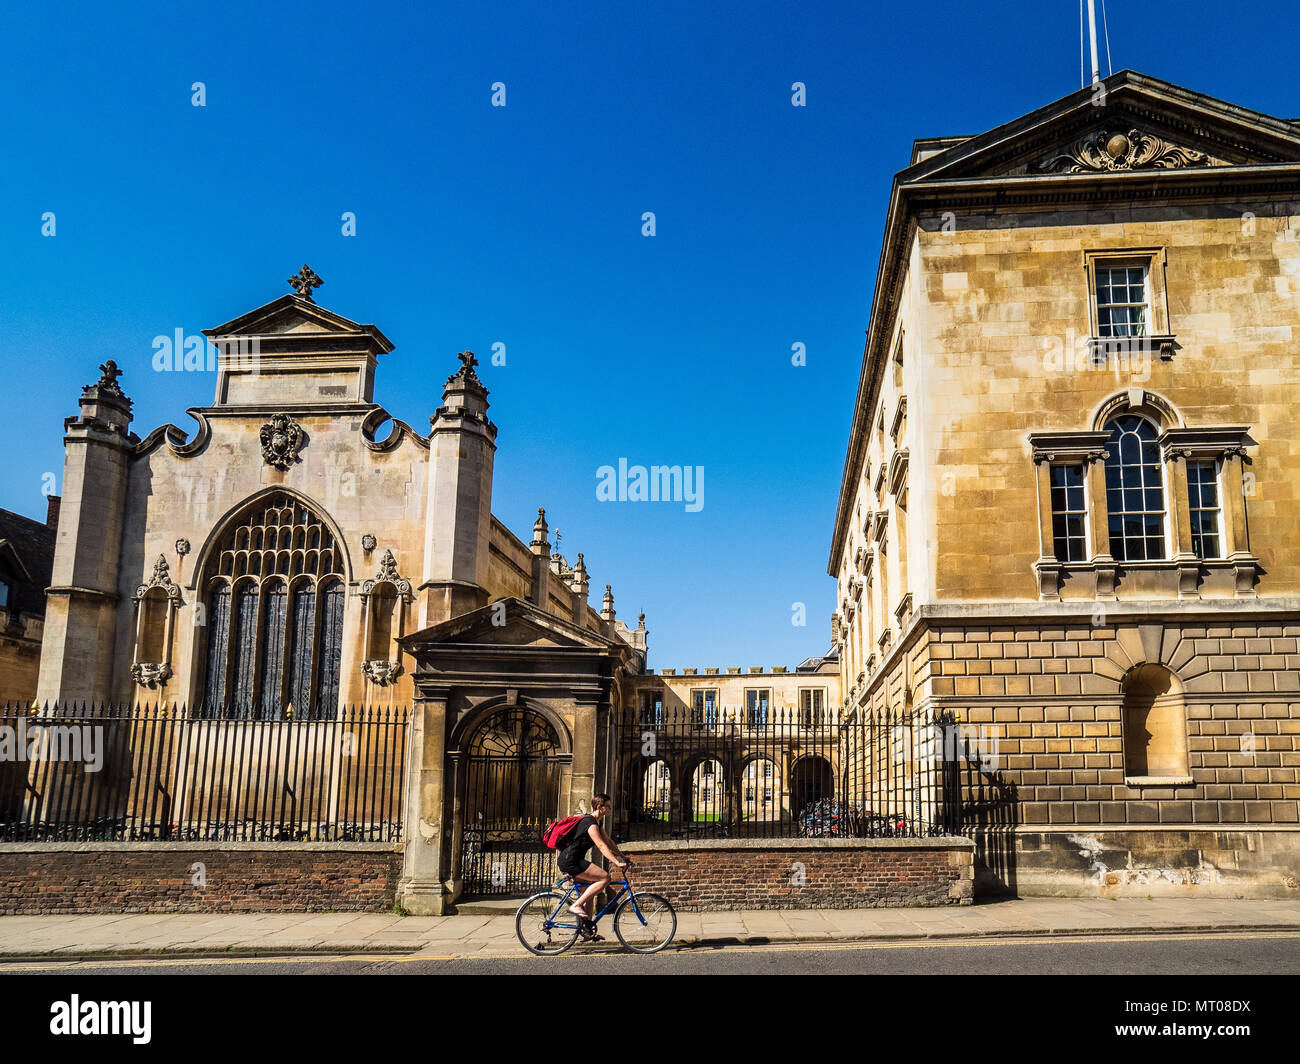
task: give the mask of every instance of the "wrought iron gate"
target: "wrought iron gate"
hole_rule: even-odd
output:
[[[467,781],[461,861],[465,895],[529,893],[553,884],[555,875],[554,854],[540,841],[544,825],[557,815],[561,768],[559,740],[549,721],[538,711],[516,705],[493,715],[476,730],[467,745]]]

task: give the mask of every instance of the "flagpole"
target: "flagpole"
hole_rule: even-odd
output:
[[[1089,35],[1092,70],[1092,83],[1097,84],[1100,80],[1097,44],[1095,14],[1095,0],[1087,0],[1087,4]]]

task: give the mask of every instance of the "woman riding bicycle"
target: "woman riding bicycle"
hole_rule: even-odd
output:
[[[570,907],[569,912],[579,917],[580,933],[584,939],[598,941],[601,937],[595,931],[593,920],[595,898],[610,882],[609,872],[586,859],[592,844],[596,845],[609,861],[621,869],[627,868],[630,862],[600,827],[598,820],[608,815],[612,808],[610,795],[598,792],[592,796],[592,813],[583,816],[570,832],[557,860],[558,868],[577,883],[589,884]]]

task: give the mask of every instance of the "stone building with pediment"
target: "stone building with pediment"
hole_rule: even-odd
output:
[[[962,725],[996,743],[995,766],[966,767],[965,825],[977,835],[983,886],[1027,892],[1294,892],[1300,875],[1300,362],[1300,123],[1258,113],[1126,70],[981,135],[920,139],[893,184],[827,570],[839,586],[834,628],[847,714],[900,707],[953,712]]]
[[[37,696],[44,703],[181,704],[189,716],[219,721],[330,720],[341,707],[414,707],[407,778],[381,782],[400,791],[417,844],[408,854],[401,901],[411,912],[437,912],[460,890],[460,824],[451,821],[476,750],[486,759],[525,746],[546,762],[545,780],[531,808],[536,817],[554,816],[588,801],[607,754],[601,738],[627,678],[642,672],[647,648],[644,616],[634,630],[617,620],[608,584],[600,612],[588,605],[589,577],[582,553],[573,565],[551,549],[544,511],[538,510],[530,542],[518,538],[491,511],[496,430],[473,354],[463,353],[424,434],[392,417],[374,399],[376,367],[394,346],[376,326],[359,324],[316,304],[306,267],[296,291],[205,332],[218,352],[213,404],[188,411],[198,425],[192,436],[169,424],[140,437],[131,430],[132,406],[113,361],[80,397],[80,414],[66,419],[64,490],[47,605]]]

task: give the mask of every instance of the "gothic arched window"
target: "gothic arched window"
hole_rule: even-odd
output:
[[[280,719],[291,704],[295,719],[333,718],[338,703],[345,591],[341,551],[328,527],[306,504],[284,493],[277,493],[259,501],[233,522],[210,553],[204,579],[207,623],[206,669],[199,715],[211,718],[242,719]]]
[[[1118,561],[1138,561],[1163,560],[1166,556],[1165,517],[1161,452],[1157,440],[1158,430],[1148,419],[1135,414],[1123,414],[1112,419],[1107,423],[1111,430],[1105,464],[1109,533],[1111,554]]]

